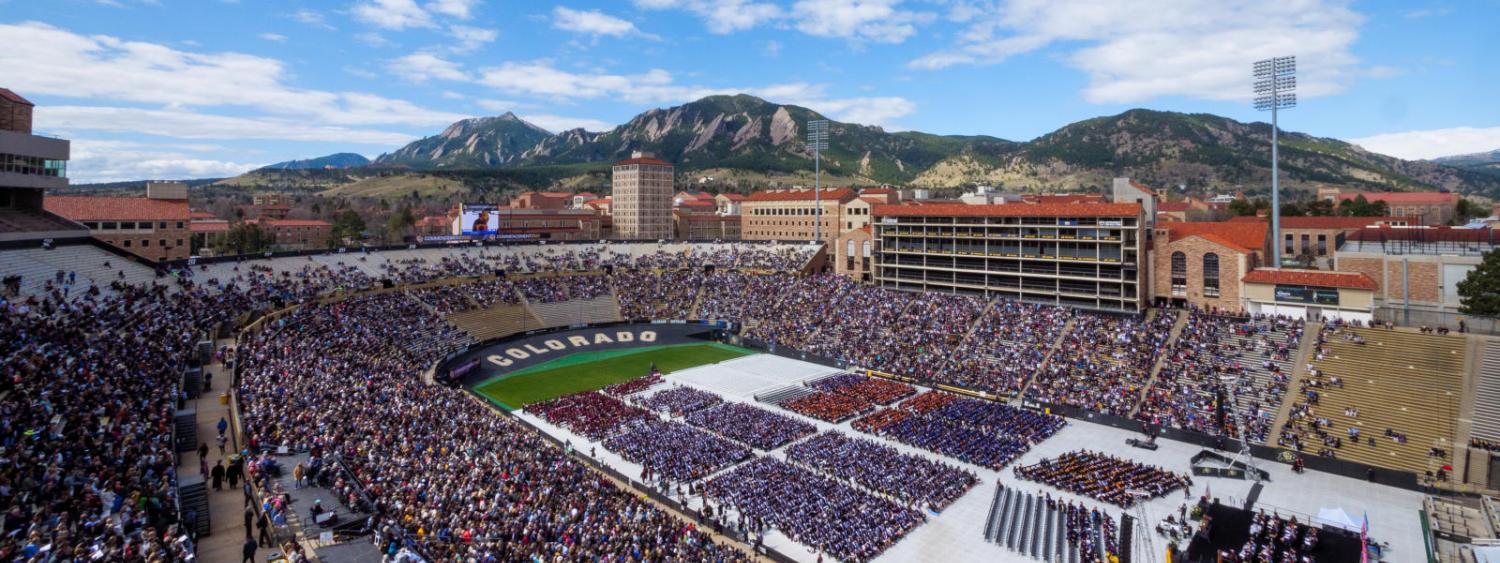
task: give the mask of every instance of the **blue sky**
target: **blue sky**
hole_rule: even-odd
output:
[[[1077,120],[1139,108],[1222,114],[1240,120],[1266,119],[1249,108],[1249,63],[1272,56],[1298,56],[1300,107],[1283,114],[1283,128],[1354,141],[1379,152],[1414,159],[1500,148],[1500,31],[1500,2],[1343,2],[1332,0],[1115,2],[1090,0],[631,0],[548,3],[492,0],[344,0],[328,2],[189,0],[0,0],[0,83],[37,103],[36,129],[75,140],[70,173],[75,182],[232,175],[269,162],[347,151],[375,157],[464,117],[512,112],[553,131],[576,127],[602,131],[652,107],[666,107],[715,93],[748,92],[776,102],[806,105],[836,119],[944,134],[984,134],[1025,141]]]

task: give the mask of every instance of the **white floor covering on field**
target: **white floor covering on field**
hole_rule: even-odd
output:
[[[667,383],[647,391],[646,395],[681,384],[719,393],[726,400],[746,403],[813,423],[822,431],[834,428],[854,437],[875,440],[907,453],[966,468],[980,477],[980,483],[938,515],[927,514],[929,519],[879,556],[875,561],[936,563],[1037,561],[986,540],[983,534],[998,480],[1008,487],[1040,496],[1044,493],[1104,509],[1119,520],[1121,508],[1016,478],[1012,468],[1080,449],[1099,451],[1182,473],[1190,472],[1190,458],[1204,448],[1160,438],[1158,450],[1152,451],[1129,447],[1124,440],[1141,435],[1116,428],[1072,419],[1067,426],[999,472],[975,466],[938,454],[852,430],[848,421],[835,425],[754,401],[754,394],[838,372],[832,368],[767,354],[759,354],[684,370],[666,376]],[[1322,508],[1342,508],[1357,520],[1367,513],[1371,538],[1389,543],[1386,561],[1413,561],[1425,559],[1419,515],[1423,494],[1319,472],[1293,473],[1288,465],[1257,460],[1258,466],[1271,474],[1255,506],[1307,521]],[[1146,520],[1138,530],[1134,562],[1149,563],[1164,561],[1166,538],[1155,534],[1154,527],[1188,501],[1181,493],[1144,502]],[[641,466],[626,460],[602,446],[521,410],[516,415],[555,437],[562,439],[633,479],[639,479]],[[1195,478],[1190,497],[1194,501],[1207,490],[1225,504],[1242,506],[1253,485],[1250,480]],[[775,531],[767,534],[765,544],[798,561],[816,562],[816,553]],[[783,448],[755,454],[784,457]],[[1150,536],[1151,550],[1142,549],[1141,535]],[[690,506],[701,507],[701,499],[693,498]],[[1128,511],[1137,518],[1137,508]]]

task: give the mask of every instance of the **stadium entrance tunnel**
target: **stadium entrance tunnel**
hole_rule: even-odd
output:
[[[450,384],[470,386],[583,352],[596,352],[688,344],[701,344],[720,340],[725,332],[720,325],[695,323],[619,323],[614,324],[533,331],[486,343],[475,345],[442,363],[436,371],[438,380]]]

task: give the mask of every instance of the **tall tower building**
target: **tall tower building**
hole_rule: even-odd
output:
[[[670,239],[674,237],[673,208],[674,169],[672,164],[656,159],[652,153],[633,152],[630,159],[618,162],[612,168],[612,206],[615,238],[631,240],[653,240]]]

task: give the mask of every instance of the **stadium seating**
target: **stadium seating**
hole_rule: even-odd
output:
[[[53,281],[58,271],[74,272],[77,278],[71,292],[75,295],[94,286],[107,294],[112,293],[109,288],[112,283],[118,281],[129,284],[150,284],[157,278],[153,269],[91,245],[65,245],[50,249],[34,248],[11,250],[4,252],[4,260],[0,260],[0,276],[21,275],[21,295],[34,295],[44,291],[48,281]]]
[[[475,341],[482,342],[548,326],[538,319],[527,306],[518,304],[499,304],[489,308],[473,310],[450,314],[446,317],[447,321],[470,335]]]
[[[565,326],[581,323],[594,323],[617,322],[622,320],[619,304],[613,295],[607,295],[590,299],[569,300],[551,303],[530,302],[530,307],[543,326]]]
[[[1319,374],[1309,374],[1282,434],[1282,440],[1299,439],[1304,453],[1311,455],[1324,450],[1325,439],[1337,438],[1342,444],[1330,450],[1335,458],[1421,474],[1443,463],[1430,457],[1432,447],[1453,452],[1458,412],[1461,406],[1467,340],[1460,336],[1438,336],[1391,330],[1347,328],[1326,338],[1324,358],[1312,362]],[[1359,427],[1358,441],[1350,438],[1348,428]],[[1393,438],[1388,431],[1405,438]]]
[[[1473,437],[1493,442],[1500,443],[1500,340],[1490,339],[1485,346],[1483,357],[1478,372],[1478,381],[1472,432]]]
[[[1194,311],[1189,313],[1181,333],[1174,342],[1156,379],[1136,415],[1140,420],[1182,429],[1238,438],[1240,430],[1236,419],[1228,417],[1222,429],[1216,415],[1216,390],[1224,389],[1248,427],[1247,437],[1253,442],[1264,443],[1278,411],[1292,373],[1302,322],[1263,318],[1225,317]]]

